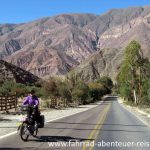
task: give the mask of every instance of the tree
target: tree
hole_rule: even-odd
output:
[[[117,77],[118,85],[119,89],[118,90],[120,95],[126,99],[129,100],[131,98],[132,100],[132,91],[131,93],[132,89],[132,84],[131,79],[132,81],[132,76],[130,68],[125,61],[121,66],[120,72],[119,72]]]
[[[126,83],[122,85],[119,90],[122,97],[124,97],[128,100],[133,97],[130,96],[132,95],[131,92],[131,88],[130,84]]]
[[[135,104],[138,104],[138,99],[137,94],[138,92],[136,88],[136,71],[137,71],[139,67],[139,63],[141,60],[142,59],[140,54],[141,48],[140,44],[138,42],[134,41],[133,41],[126,47],[125,56],[125,62],[128,66],[131,72],[132,78],[132,86],[134,98]]]
[[[142,82],[143,87],[142,88],[142,101],[141,101],[143,104],[150,105],[150,79],[144,79]]]
[[[70,83],[66,80],[61,79],[57,79],[57,82],[56,82],[58,90],[60,96],[63,100],[67,100],[67,102],[71,102],[72,100],[71,92],[70,87]]]
[[[117,78],[118,82],[118,85],[120,90],[120,94],[122,93],[123,96],[128,99],[130,93],[130,98],[132,99],[132,96],[136,105],[137,104],[141,103],[142,99],[142,88],[144,87],[143,83],[144,85],[143,79],[148,79],[150,76],[150,64],[148,60],[149,59],[144,58],[142,53],[140,44],[138,42],[134,41],[133,41],[126,47],[125,52],[125,57],[123,63],[122,63],[120,71]],[[130,92],[129,91],[130,89]]]
[[[89,84],[90,92],[90,97],[91,97],[93,102],[100,100],[103,95],[103,90],[101,86],[102,86],[100,83],[94,82]]]

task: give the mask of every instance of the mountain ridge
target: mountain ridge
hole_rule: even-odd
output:
[[[105,56],[112,55],[118,59],[114,68],[108,65],[109,63],[108,59],[105,60],[107,65],[109,66],[108,69],[100,69],[99,72],[101,74],[108,74],[106,70],[113,71],[112,68],[117,71],[116,69],[120,64],[122,60],[122,55],[118,58],[118,54],[123,51],[124,47],[132,40],[137,40],[142,46],[143,51],[144,55],[150,58],[150,33],[150,6],[145,6],[143,7],[132,7],[124,9],[113,9],[101,15],[87,14],[64,14],[58,15],[51,17],[47,17],[30,22],[21,24],[10,24],[0,25],[0,58],[12,63],[19,67],[31,72],[40,77],[47,77],[51,75],[64,75],[68,72],[75,68],[80,64],[82,65],[86,59],[90,59],[91,55],[95,54],[95,55],[101,51]],[[114,79],[117,74],[109,74],[109,76],[113,76]],[[100,58],[95,59],[105,59],[98,55]],[[111,54],[108,49],[111,49]]]

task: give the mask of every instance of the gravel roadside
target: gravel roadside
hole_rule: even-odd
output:
[[[125,104],[122,98],[118,98],[118,101],[121,105],[122,106],[126,109],[133,114],[145,124],[150,127],[150,114],[145,111],[140,109],[136,107]]]

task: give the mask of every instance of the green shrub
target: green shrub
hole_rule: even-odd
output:
[[[73,90],[72,91],[72,97],[74,101],[80,101],[81,104],[85,104],[89,103],[90,99],[89,101],[89,88],[87,84],[82,81],[78,81],[75,86]]]
[[[142,88],[142,103],[148,105],[150,105],[150,79],[148,80],[149,79],[145,79],[142,83],[143,87]]]
[[[90,97],[91,97],[93,102],[97,101],[101,99],[105,92],[105,87],[99,83],[95,82],[89,84],[90,91],[89,94],[90,92]]]
[[[54,97],[59,96],[59,93],[57,85],[55,79],[51,77],[48,81],[44,82],[42,89],[45,95],[45,97]]]
[[[14,89],[16,88],[16,84],[15,81],[11,80],[8,80],[4,82],[0,88],[0,94],[3,95],[11,95],[15,94]]]
[[[72,102],[72,97],[70,87],[70,83],[68,81],[64,80],[57,79],[57,84],[58,92],[60,96],[63,100],[67,100],[67,102]]]
[[[113,83],[110,77],[104,76],[97,80],[98,84],[99,83],[110,89],[114,88],[113,87]]]

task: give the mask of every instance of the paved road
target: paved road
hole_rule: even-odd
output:
[[[142,123],[139,119],[125,109],[120,106],[116,100],[115,98],[114,101],[113,101],[105,122],[100,130],[99,134],[96,141],[97,142],[101,141],[100,146],[103,140],[104,142],[103,147],[101,147],[102,150],[107,148],[105,147],[107,142],[112,144],[112,147],[109,147],[109,143],[108,145],[109,149],[112,150],[118,150],[122,149],[127,150],[127,149],[138,150],[145,150],[150,149],[150,128],[146,125]],[[98,145],[95,149],[96,150],[100,149],[99,148]],[[127,147],[122,147],[121,144],[125,146]],[[120,143],[120,147],[119,145]]]
[[[71,149],[75,150],[80,149],[84,150],[89,149],[115,149],[113,150],[119,149],[123,149],[127,150],[134,149],[150,149],[148,147],[150,143],[150,128],[148,127],[139,120],[136,117],[120,106],[117,101],[117,98],[113,97],[109,97],[101,105],[93,104],[97,106],[96,107],[81,113],[52,122],[46,125],[44,129],[40,129],[40,131],[37,138],[32,138],[27,142],[22,142],[18,135],[14,135],[4,139],[0,140],[0,150],[38,150],[61,149]],[[125,146],[131,146],[124,148],[119,144],[127,144],[124,142],[132,142]],[[51,144],[57,144],[63,144],[64,146],[55,145],[55,146]],[[113,147],[109,147],[111,143]],[[131,144],[135,145],[133,148]],[[92,146],[95,144],[95,147]]]

